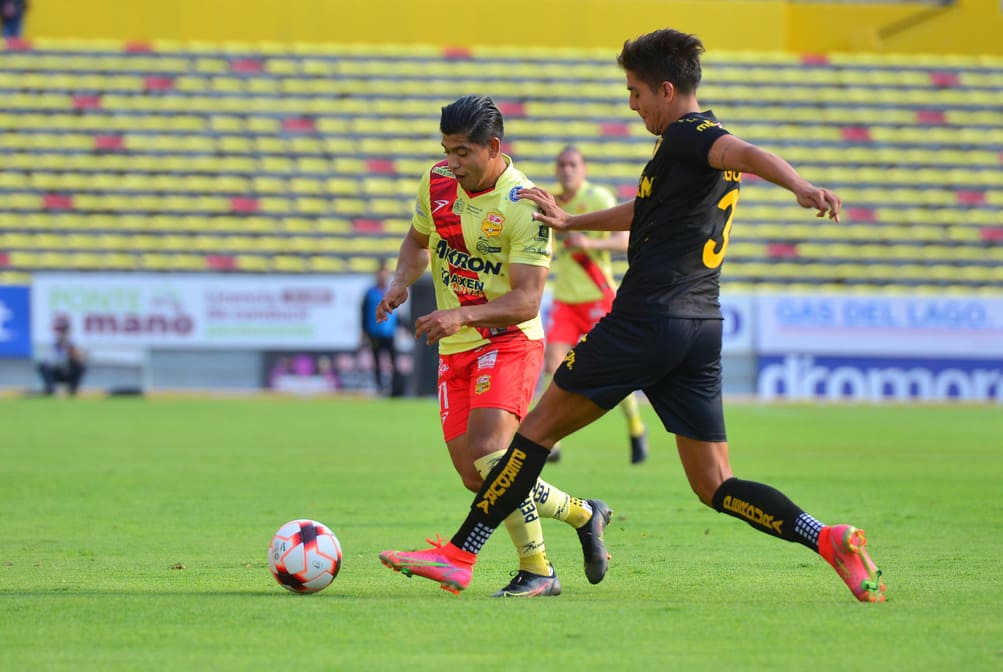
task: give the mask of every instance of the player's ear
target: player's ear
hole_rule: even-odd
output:
[[[659,93],[665,98],[667,102],[671,102],[674,97],[675,93],[675,88],[673,83],[669,81],[663,81],[660,86]]]
[[[489,156],[493,159],[501,153],[501,146],[502,142],[500,138],[496,137],[492,137],[489,142],[488,149],[489,147]]]

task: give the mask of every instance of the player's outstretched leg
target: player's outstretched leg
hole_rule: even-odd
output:
[[[438,582],[441,588],[457,595],[469,586],[472,576],[473,565],[476,561],[476,555],[462,550],[449,543],[443,544],[438,534],[436,540],[426,539],[428,543],[433,544],[431,548],[414,551],[403,551],[387,550],[380,553],[380,560],[386,566],[409,577],[417,576]]]
[[[882,573],[871,560],[865,548],[866,540],[863,530],[845,524],[824,527],[819,534],[818,543],[818,552],[837,572],[858,600],[864,602],[885,602],[885,585],[881,579]]]
[[[866,602],[885,602],[885,587],[881,579],[881,574],[869,557],[865,549],[866,540],[863,531],[849,525],[828,526],[809,515],[779,491],[765,484],[733,478],[724,481],[713,496],[712,507],[719,511],[746,521],[752,527],[773,536],[801,544],[818,553],[836,570],[858,600]]]

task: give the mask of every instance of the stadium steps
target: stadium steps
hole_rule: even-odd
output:
[[[520,168],[544,184],[551,178],[553,157],[566,143],[578,144],[590,159],[592,176],[629,199],[653,142],[626,107],[621,73],[605,53],[572,50],[446,49],[372,45],[279,45],[43,41],[0,43],[0,236],[0,281],[20,280],[38,268],[114,269],[308,273],[370,271],[376,258],[393,255],[409,221],[417,177],[439,150],[435,131],[439,105],[470,91],[491,93],[507,116],[507,143]],[[747,178],[727,263],[737,283],[754,286],[929,287],[992,292],[1003,290],[999,252],[1003,247],[1003,96],[1001,59],[938,56],[816,55],[722,52],[707,55],[701,97],[737,134],[782,153],[809,178],[839,190],[847,204],[843,225],[814,222],[776,187]]]

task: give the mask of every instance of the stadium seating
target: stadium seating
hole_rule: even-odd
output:
[[[25,282],[38,270],[332,273],[373,271],[376,259],[393,256],[408,225],[418,176],[440,152],[436,123],[440,106],[467,92],[492,94],[507,117],[506,147],[521,169],[542,184],[551,183],[554,155],[570,142],[585,151],[593,180],[613,187],[621,198],[631,197],[654,142],[627,107],[622,75],[607,52],[504,48],[446,49],[372,45],[118,43],[8,40],[0,47],[0,282]],[[1003,281],[1003,59],[968,57],[720,52],[707,54],[700,98],[737,134],[783,154],[810,179],[838,189],[847,206],[842,224],[815,219],[794,204],[786,191],[746,176],[725,272],[728,289],[800,288],[864,291],[1001,293]]]

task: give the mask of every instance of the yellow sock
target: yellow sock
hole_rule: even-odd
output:
[[[550,564],[546,553],[540,517],[532,498],[528,498],[503,521],[519,557],[519,569],[539,575],[550,576]],[[476,460],[474,464],[479,474],[484,478],[506,451],[497,451]]]
[[[593,511],[587,501],[572,496],[539,478],[532,492],[532,496],[540,516],[560,520],[577,529],[589,521]]]
[[[628,430],[631,437],[640,437],[645,431],[645,426],[641,417],[638,404],[635,396],[632,392],[620,402],[619,406],[623,413],[628,423]]]

